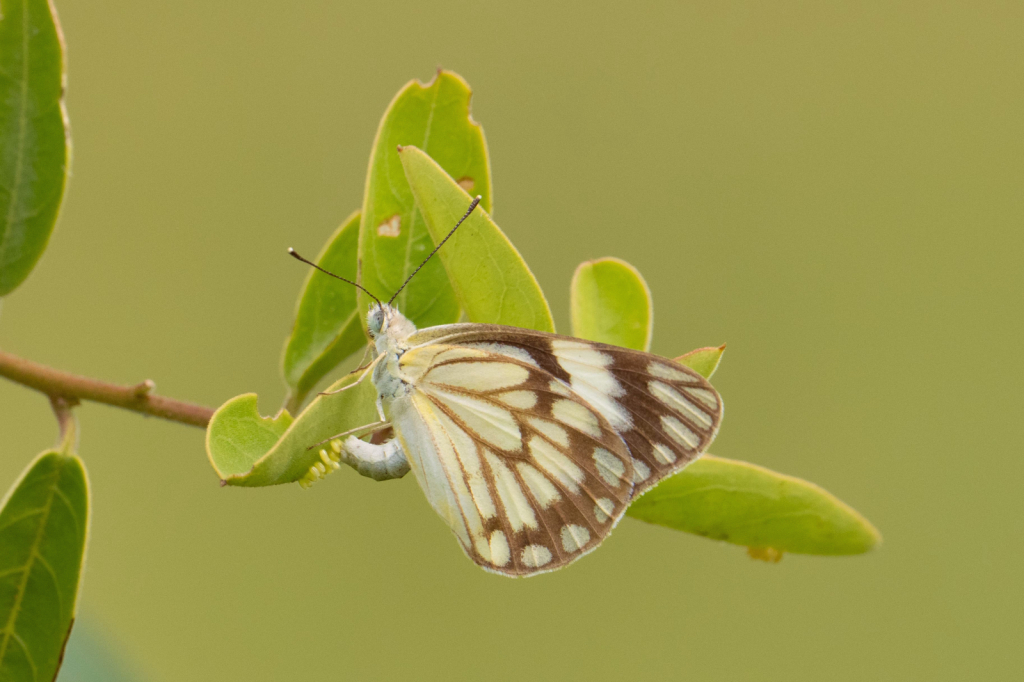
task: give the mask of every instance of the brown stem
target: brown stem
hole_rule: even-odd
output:
[[[80,403],[78,399],[57,395],[49,395],[51,406],[58,422],[60,441],[63,443],[67,437],[70,429],[74,428],[74,417],[72,413],[72,408]]]
[[[155,385],[149,380],[134,386],[121,386],[60,371],[0,350],[0,376],[42,392],[54,399],[61,398],[68,404],[81,400],[94,401],[169,420],[201,427],[207,426],[214,411],[209,408],[152,394]]]

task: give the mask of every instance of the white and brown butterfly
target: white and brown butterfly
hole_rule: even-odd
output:
[[[451,528],[468,556],[484,569],[509,576],[527,576],[558,569],[592,551],[607,537],[634,498],[696,459],[714,439],[722,418],[722,398],[701,375],[684,366],[648,353],[521,328],[472,323],[442,325],[419,330],[393,306],[378,302],[368,313],[368,329],[377,352],[372,372],[381,420],[373,429],[393,427],[394,438],[378,445],[352,437],[336,445],[341,460],[376,480],[401,477],[411,469],[431,505]]]

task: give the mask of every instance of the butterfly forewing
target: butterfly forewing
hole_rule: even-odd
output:
[[[400,374],[413,388],[411,403],[428,436],[405,446],[413,468],[421,478],[430,478],[429,468],[442,470],[446,489],[437,489],[437,473],[426,496],[455,532],[467,554],[486,569],[512,575],[528,575],[558,568],[593,550],[612,529],[627,507],[634,488],[633,459],[626,444],[603,413],[527,354],[508,348],[492,348],[485,344],[478,347],[428,343],[406,352],[400,360]],[[408,442],[408,434],[401,434],[403,420],[396,420],[402,438]]]
[[[716,434],[721,421],[723,406],[720,396],[704,378],[689,368],[648,353],[546,333],[510,327],[478,324],[452,324],[425,329],[412,335],[408,341],[428,347],[434,344],[454,345],[505,356],[538,368],[568,388],[585,403],[601,414],[627,445],[632,456],[635,481],[634,498],[667,476],[680,470],[705,450]]]

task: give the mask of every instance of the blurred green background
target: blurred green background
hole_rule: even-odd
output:
[[[95,503],[81,618],[149,681],[520,679],[878,680],[1012,679],[1022,668],[1024,486],[1021,311],[1024,204],[1024,8],[1009,2],[572,3],[336,2],[57,0],[69,50],[69,107],[74,145],[70,190],[51,246],[29,281],[3,303],[0,342],[5,349],[68,370],[127,383],[152,377],[165,394],[214,406],[241,392],[257,391],[264,413],[276,410],[284,395],[278,360],[305,270],[284,255],[287,245],[312,254],[360,201],[372,136],[389,99],[410,77],[429,78],[438,64],[461,73],[475,89],[473,113],[486,129],[494,170],[496,219],[527,259],[549,297],[561,330],[568,330],[568,284],[578,261],[611,254],[632,262],[646,275],[655,299],[655,352],[672,356],[702,345],[730,344],[715,381],[729,408],[713,452],[814,480],[857,508],[880,528],[886,543],[872,555],[838,559],[788,556],[777,566],[753,561],[740,549],[626,519],[600,551],[564,571],[519,582],[487,574],[468,561],[411,478],[381,485],[345,471],[312,488],[221,489],[205,458],[202,431],[96,405],[81,407],[81,454],[89,467]],[[6,488],[32,455],[54,442],[55,424],[43,396],[0,381],[0,488]]]

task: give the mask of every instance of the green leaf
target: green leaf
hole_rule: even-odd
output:
[[[608,257],[581,263],[575,271],[571,286],[571,302],[572,332],[575,337],[648,352],[651,342],[653,319],[652,299],[646,283],[637,269],[628,263],[616,258]]]
[[[437,253],[469,321],[473,322],[503,324],[545,331],[554,331],[550,310],[537,281],[516,249],[480,204]],[[424,152],[413,146],[405,146],[399,154],[411,188],[435,243],[440,243],[464,214],[471,203],[471,197],[444,169]]]
[[[459,75],[441,70],[429,84],[411,81],[398,93],[385,112],[374,142],[367,179],[360,227],[359,252],[363,268],[363,286],[386,301],[432,250],[434,245],[409,187],[396,148],[401,145],[415,145],[426,150],[438,160],[442,167],[474,194],[482,197],[481,206],[491,211],[491,178],[486,144],[482,129],[470,116],[470,87]],[[419,327],[455,322],[460,317],[460,307],[440,261],[431,259],[397,298],[395,305]],[[369,301],[365,294],[359,293],[360,311],[367,308]]]
[[[715,372],[720,362],[726,346],[724,344],[719,347],[708,347],[700,348],[673,359],[679,363],[685,365],[696,371],[704,377],[709,379]]]
[[[63,45],[55,11],[47,0],[0,0],[0,297],[7,295],[25,280],[45,249],[54,226],[64,191],[68,158],[67,124],[63,98],[64,86],[64,62]]]
[[[89,521],[89,498],[87,478],[82,462],[71,451],[71,436],[61,449],[43,452],[26,469],[8,493],[0,510],[0,665],[0,680],[33,682],[54,680],[74,618]]]
[[[287,405],[291,411],[297,412],[309,391],[325,376],[346,358],[364,348],[368,344],[360,319],[355,288],[311,268],[298,301],[293,329],[286,343],[282,360],[284,378],[291,390]],[[357,279],[357,256],[360,214],[358,211],[350,215],[332,236],[316,261],[324,269],[353,281]]]
[[[632,503],[627,512],[629,516],[651,523],[757,549],[770,548],[778,552],[824,555],[847,555],[863,553],[875,547],[882,540],[878,531],[859,513],[817,485],[752,464],[705,455],[678,474],[667,479]],[[771,551],[759,556],[772,556]]]
[[[215,411],[207,428],[206,440],[207,450],[211,463],[222,480],[250,471],[259,459],[273,447],[293,422],[293,418],[287,410],[282,410],[277,417],[262,417],[258,411],[258,396],[250,392],[231,399]]]
[[[334,395],[318,395],[294,421],[286,411],[275,418],[259,416],[256,394],[246,394],[233,398],[219,408],[212,417],[207,433],[207,453],[213,468],[225,485],[256,487],[295,482],[304,476],[320,459],[319,450],[327,446],[312,447],[342,432],[379,421],[375,406],[376,391],[368,376],[359,385]],[[353,384],[363,373],[345,376],[330,387],[331,391]]]

